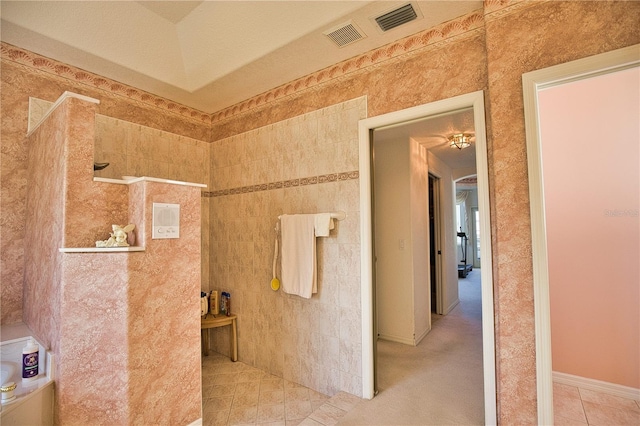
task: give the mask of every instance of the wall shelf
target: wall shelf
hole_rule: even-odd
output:
[[[59,248],[60,253],[102,253],[125,252],[138,252],[145,251],[145,247],[133,246],[127,247],[79,247]]]

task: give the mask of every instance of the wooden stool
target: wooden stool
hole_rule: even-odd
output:
[[[202,345],[203,351],[205,356],[208,356],[209,348],[209,334],[208,329],[231,325],[230,352],[231,356],[230,357],[233,362],[237,361],[237,315],[231,315],[227,316],[223,315],[213,316],[212,314],[208,314],[201,318],[201,323]]]

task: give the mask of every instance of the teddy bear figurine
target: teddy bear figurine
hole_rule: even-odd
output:
[[[113,232],[108,240],[96,241],[96,247],[128,247],[129,245],[127,241],[127,234],[135,228],[135,224],[131,224],[124,226],[117,225],[113,224],[112,227]]]

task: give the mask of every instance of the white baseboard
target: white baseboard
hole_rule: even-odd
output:
[[[203,424],[203,420],[204,419],[200,418],[187,425],[190,426],[202,426]]]
[[[600,392],[619,397],[640,401],[640,389],[597,380],[554,371],[552,374],[553,382],[578,387],[584,389]]]
[[[420,335],[415,338],[415,342],[414,345],[417,346],[426,335],[432,330],[430,329],[425,329],[427,330],[423,331]]]
[[[459,298],[457,298],[450,306],[446,308],[443,315],[446,315],[450,313],[460,302]]]
[[[385,340],[393,342],[400,343],[408,345],[415,346],[414,341],[413,339],[396,336],[379,333],[378,336],[379,339]]]

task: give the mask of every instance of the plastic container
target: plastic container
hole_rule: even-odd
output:
[[[39,365],[39,346],[33,338],[30,338],[26,345],[23,349],[22,354],[22,381],[29,381],[37,379],[38,375]]]
[[[230,304],[230,293],[226,292],[222,292],[221,294],[220,307],[220,313],[224,315],[229,316],[231,315]]]

